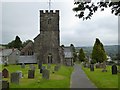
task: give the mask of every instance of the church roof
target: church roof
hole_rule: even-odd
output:
[[[39,33],[34,39],[34,40],[38,38],[40,35]]]

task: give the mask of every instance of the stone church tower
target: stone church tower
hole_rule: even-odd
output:
[[[40,34],[36,37],[34,39],[34,46],[35,54],[37,58],[38,62],[38,64],[41,63],[60,63],[59,50],[60,45],[59,32],[59,10],[55,10],[55,13],[53,10],[47,11],[49,10],[45,10],[45,12],[42,10],[40,10]]]

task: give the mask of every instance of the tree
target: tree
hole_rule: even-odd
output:
[[[82,48],[79,50],[79,61],[84,62],[86,59],[85,54]]]
[[[18,36],[16,36],[15,40],[14,40],[9,43],[8,42],[8,47],[11,48],[18,48],[20,51],[20,49],[22,46],[22,42]]]
[[[105,0],[103,3],[103,0],[100,0],[100,1],[96,3],[91,1],[92,0],[81,0],[83,1],[79,0],[75,0],[74,2],[74,6],[75,5],[77,6],[73,8],[73,11],[75,11],[79,13],[75,15],[78,16],[76,17],[83,18],[83,20],[91,19],[91,18],[96,11],[100,8],[102,12],[103,11],[104,11],[105,8],[111,8],[111,13],[116,15],[119,16],[120,16],[120,0],[116,0],[119,2],[112,2],[109,0]],[[88,11],[88,13],[85,17],[85,12]]]
[[[14,48],[18,48],[20,51],[20,49],[22,46],[22,42],[18,36],[16,36],[14,43]]]
[[[99,62],[101,63],[102,62],[106,60],[107,60],[107,56],[105,51],[104,48],[103,44],[102,44],[98,38],[96,38],[95,45],[94,43],[92,54],[92,63]]]

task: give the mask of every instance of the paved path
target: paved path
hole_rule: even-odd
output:
[[[74,70],[71,76],[71,83],[69,84],[71,84],[70,88],[96,88],[94,84],[90,81],[84,72],[81,68],[82,67],[76,64],[74,66]]]

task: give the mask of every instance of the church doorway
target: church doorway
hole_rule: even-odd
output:
[[[48,55],[48,63],[51,64],[52,62],[52,54],[50,52]]]

